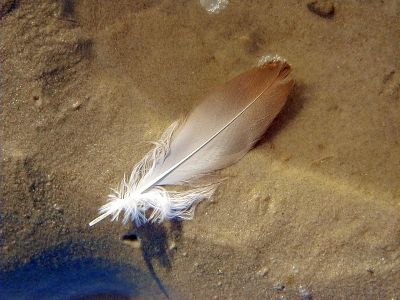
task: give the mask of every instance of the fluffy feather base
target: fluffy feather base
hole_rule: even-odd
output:
[[[176,121],[165,131],[158,142],[152,142],[156,147],[146,154],[138,164],[133,169],[128,181],[125,175],[118,189],[112,189],[113,193],[108,196],[108,202],[99,209],[100,216],[88,224],[91,226],[99,222],[108,216],[112,216],[112,221],[117,221],[121,213],[124,212],[123,223],[134,221],[137,226],[150,221],[162,223],[166,219],[179,218],[189,220],[193,218],[195,209],[198,203],[211,197],[221,182],[221,179],[215,180],[214,182],[193,186],[190,181],[181,184],[189,186],[187,190],[181,192],[175,191],[170,191],[161,186],[154,186],[147,190],[141,191],[142,184],[151,174],[157,162],[162,161],[169,152],[171,140],[175,131],[179,127],[180,122]],[[194,182],[201,182],[198,177]]]

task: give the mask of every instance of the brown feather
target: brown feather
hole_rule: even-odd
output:
[[[273,60],[240,75],[219,87],[197,105],[191,112],[174,137],[171,145],[170,152],[163,162],[155,168],[152,178],[172,168],[185,157],[192,156],[182,163],[175,170],[171,170],[159,183],[163,185],[173,185],[182,180],[188,180],[191,174],[195,175],[208,173],[228,166],[234,163],[247,153],[265,132],[267,128],[282,108],[293,84],[293,80],[286,80],[292,68],[286,61]]]
[[[212,196],[219,183],[214,181],[202,183],[193,188],[182,192],[166,190],[161,186],[168,185],[179,185],[183,182],[191,181],[211,172],[228,166],[234,163],[244,156],[264,133],[269,125],[284,105],[294,81],[286,79],[292,69],[287,62],[274,59],[235,78],[218,88],[196,106],[177,130],[177,123],[173,123],[166,131],[154,149],[147,154],[134,168],[128,181],[124,178],[119,188],[113,194],[108,196],[109,202],[100,208],[100,216],[88,224],[93,225],[111,214],[113,220],[117,218],[121,212],[125,211],[123,222],[134,221],[139,225],[148,221],[156,221],[161,222],[165,219],[178,218],[191,219],[197,204],[204,199]],[[148,209],[152,211],[149,217],[147,213]]]

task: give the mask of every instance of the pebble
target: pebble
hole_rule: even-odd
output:
[[[269,269],[265,268],[264,269],[257,272],[257,274],[261,277],[265,276],[268,272],[268,270]]]
[[[177,245],[174,243],[172,243],[169,248],[169,250],[171,254],[175,254],[177,251]]]
[[[305,299],[312,299],[312,297],[311,292],[306,288],[308,287],[302,286],[299,287],[299,292],[301,296]]]
[[[275,284],[274,287],[274,289],[278,291],[282,291],[285,287],[284,285],[280,284]]]
[[[316,14],[321,17],[326,18],[331,18],[333,17],[335,13],[335,9],[333,3],[329,1],[319,0],[315,1],[312,1],[308,2],[307,7],[310,11]]]
[[[80,102],[78,101],[74,102],[72,105],[72,109],[75,110],[79,110],[82,106]]]

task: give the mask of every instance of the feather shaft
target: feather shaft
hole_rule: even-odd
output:
[[[233,119],[207,140],[201,145],[173,166],[148,183],[145,186],[138,190],[138,194],[144,192],[161,181],[166,175],[170,173],[191,157],[207,144],[211,141],[226,128],[240,116],[253,102],[252,102],[244,109]],[[258,97],[254,100],[254,101],[258,99]]]
[[[91,226],[112,214],[112,220],[118,219],[120,212],[125,211],[123,223],[132,220],[138,225],[148,221],[157,221],[161,222],[165,219],[176,218],[191,219],[197,204],[202,200],[211,197],[221,181],[213,181],[195,185],[191,189],[180,192],[166,190],[163,186],[173,185],[178,186],[190,182],[193,178],[204,176],[216,170],[224,168],[236,162],[247,153],[264,133],[269,125],[281,109],[293,84],[293,80],[285,80],[291,70],[290,66],[284,61],[273,59],[260,66],[240,75],[229,81],[213,92],[196,106],[183,123],[175,122],[166,130],[159,141],[155,143],[155,148],[148,153],[134,168],[128,181],[124,178],[121,183],[119,189],[107,197],[109,202],[100,208],[100,216],[88,224]],[[152,210],[151,215],[145,214],[148,209]]]

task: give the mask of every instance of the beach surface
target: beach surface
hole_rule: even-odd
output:
[[[210,14],[196,1],[93,1],[2,1],[1,85],[2,135],[2,278],[4,299],[124,299],[307,299],[400,299],[400,253],[399,84],[398,1],[231,1],[219,14]],[[175,120],[184,116],[201,99],[224,82],[256,66],[261,58],[268,55],[282,57],[290,63],[295,84],[286,105],[257,145],[241,161],[217,173],[227,177],[211,199],[199,203],[192,221],[168,221],[139,228],[106,219],[92,227],[87,224],[98,216],[98,208],[106,202],[107,196],[151,147],[147,142],[154,140]]]

